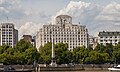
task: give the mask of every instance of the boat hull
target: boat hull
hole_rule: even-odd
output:
[[[120,69],[116,68],[108,68],[108,70],[113,71],[120,71]]]

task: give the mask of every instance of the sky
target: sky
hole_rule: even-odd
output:
[[[39,31],[40,27],[41,29],[43,25],[51,23],[54,24],[55,18],[57,16],[62,14],[63,15],[69,15],[72,17],[73,23],[73,24],[77,24],[80,22],[81,25],[86,25],[86,28],[88,28],[89,34],[97,36],[97,33],[100,31],[120,31],[120,0],[0,0],[0,22],[10,22],[14,24],[16,29],[18,29],[19,33],[19,39],[23,36],[21,35],[27,34],[32,35],[36,35],[37,31]]]

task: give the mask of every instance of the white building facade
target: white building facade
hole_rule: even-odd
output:
[[[97,45],[98,39],[98,37],[94,37],[90,35],[89,36],[89,47],[93,48],[94,50]]]
[[[69,47],[68,49],[70,50],[74,50],[72,49],[75,48],[78,46],[83,46],[88,47],[88,31],[86,27],[87,26],[81,26],[80,24],[74,25],[76,24],[72,24],[72,17],[71,17],[67,15],[59,15],[61,16],[57,16],[56,19],[56,24],[54,25],[51,24],[47,25],[43,25],[43,29],[42,27],[37,33],[36,38],[36,47],[37,49],[41,47],[39,46],[45,46],[43,45],[49,42],[51,42],[51,38],[53,38],[55,44],[58,43],[62,43],[60,42],[65,43],[67,43]]]
[[[98,39],[98,43],[101,44],[105,45],[110,43],[111,44],[115,46],[115,45],[119,43],[117,42],[120,42],[120,32],[109,32],[105,31],[107,32],[104,31],[103,32],[99,32]]]
[[[13,24],[11,23],[1,23],[0,28],[0,45],[7,45],[12,47],[17,43],[18,39],[18,30],[15,29]]]

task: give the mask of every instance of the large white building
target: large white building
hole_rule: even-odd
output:
[[[68,49],[70,50],[74,50],[72,49],[75,48],[78,46],[84,46],[88,47],[88,31],[86,27],[87,26],[83,26],[79,24],[72,24],[72,17],[71,17],[67,15],[60,15],[56,17],[56,21],[54,25],[52,24],[47,25],[43,25],[43,29],[42,27],[37,33],[36,38],[36,47],[37,49],[41,47],[39,46],[44,46],[44,44],[48,43],[46,42],[51,42],[51,38],[53,38],[55,44],[57,43],[64,42],[62,43],[67,43],[69,47]]]
[[[0,28],[0,45],[7,45],[13,47],[16,43],[18,40],[18,30],[15,29],[13,24],[11,23],[1,23]]]
[[[109,32],[105,31],[107,32],[104,31],[103,32],[99,32],[98,37],[98,43],[105,45],[108,43],[109,43],[115,46],[115,45],[119,43],[117,42],[120,42],[120,32]]]

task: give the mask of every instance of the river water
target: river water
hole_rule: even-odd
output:
[[[44,72],[112,72],[110,71],[41,71]]]

